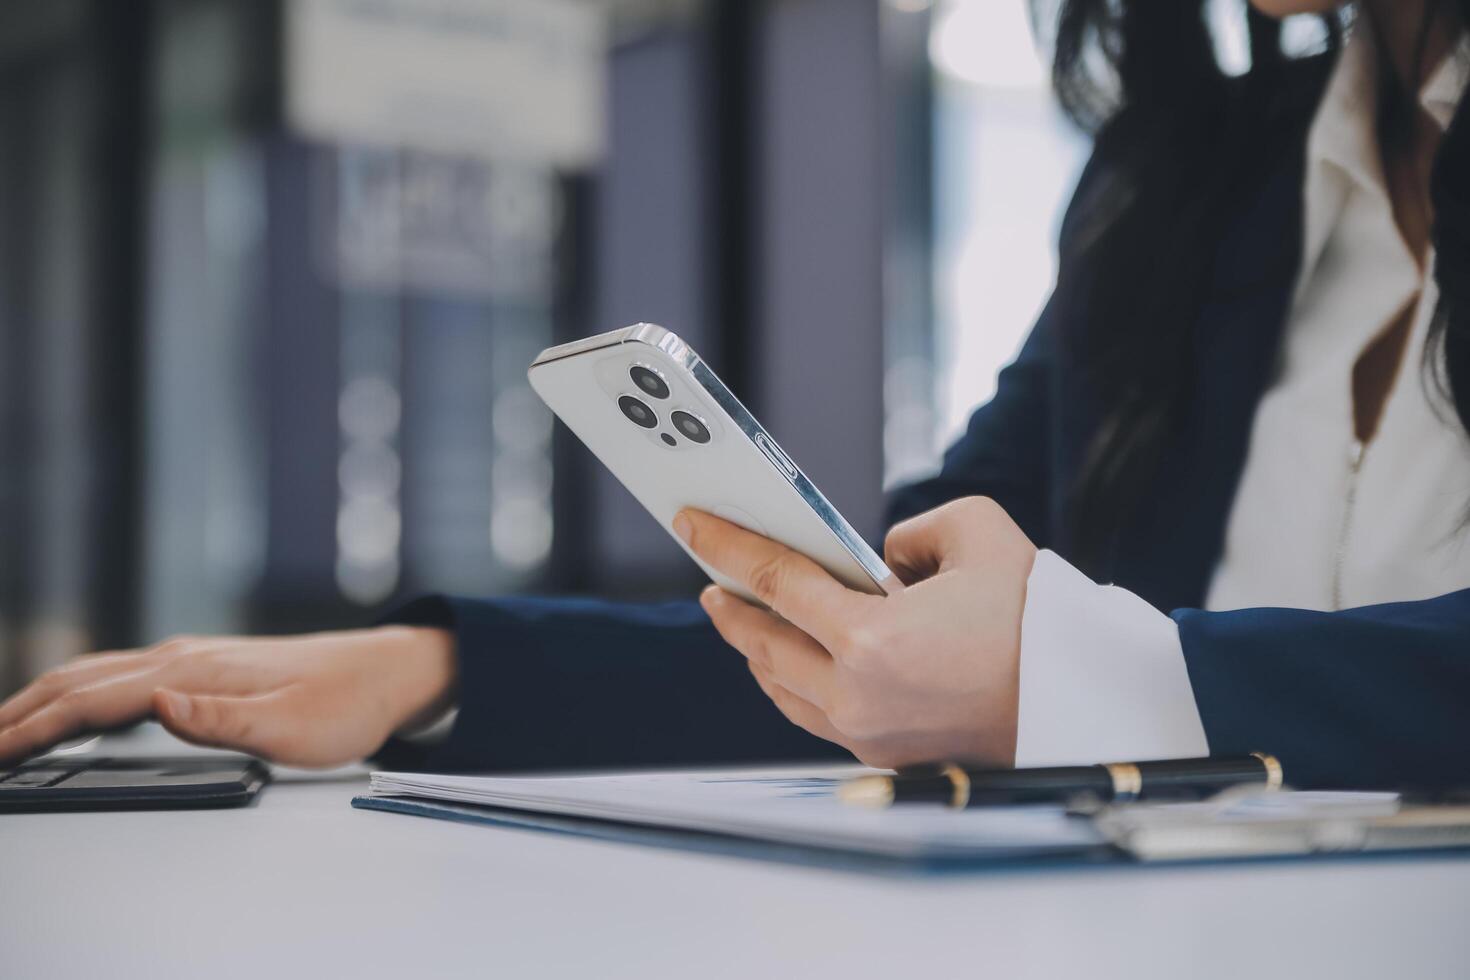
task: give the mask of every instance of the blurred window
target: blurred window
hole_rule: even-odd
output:
[[[290,3],[276,13],[250,0],[197,0],[163,5],[155,22],[149,197],[149,281],[145,349],[148,447],[143,635],[252,629],[276,631],[360,621],[368,608],[426,591],[488,594],[542,585],[552,573],[552,419],[528,387],[524,366],[555,339],[556,309],[574,289],[557,250],[572,254],[568,189],[578,177],[559,163],[587,164],[601,146],[601,16],[587,16],[584,44],[551,43],[558,64],[546,68],[538,18],[576,10],[502,0],[459,0],[445,5]],[[345,60],[358,74],[289,71],[277,81],[272,53],[284,37],[293,68]],[[460,143],[440,138],[461,115],[495,120]],[[506,109],[505,73],[531,79]],[[375,72],[365,48],[393,53],[391,71]],[[454,52],[460,74],[444,77],[433,51]],[[546,74],[556,75],[558,100],[547,104]],[[587,97],[569,110],[569,86]],[[281,119],[273,85],[291,110]]]
[[[1056,228],[1090,144],[1065,118],[1053,100],[1045,54],[1036,43],[1025,0],[940,0],[934,7],[929,48],[934,72],[934,240],[936,433],[941,448],[963,432],[969,414],[993,395],[998,371],[1013,358],[1050,293],[1055,275]]]

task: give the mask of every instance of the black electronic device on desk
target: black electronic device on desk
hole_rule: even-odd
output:
[[[261,762],[241,756],[177,758],[95,759],[42,758],[13,769],[0,769],[0,813],[117,810],[193,809],[237,807],[249,804],[270,778],[268,769]]]

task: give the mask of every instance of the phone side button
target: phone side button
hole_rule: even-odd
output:
[[[755,439],[757,444],[763,453],[788,479],[794,482],[799,478],[799,472],[792,461],[763,433],[757,433]]]

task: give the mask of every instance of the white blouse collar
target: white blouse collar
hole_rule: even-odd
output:
[[[1470,35],[1466,35],[1439,67],[1422,90],[1420,97],[1420,104],[1442,130],[1447,130],[1470,83]]]
[[[1388,201],[1387,185],[1378,144],[1377,123],[1378,64],[1374,41],[1366,30],[1355,30],[1349,38],[1318,108],[1308,139],[1308,166],[1306,174],[1304,248],[1299,289],[1307,284],[1349,193],[1355,188]],[[1470,81],[1470,35],[1466,36],[1434,73],[1420,92],[1420,106],[1443,128],[1447,128]]]
[[[1377,141],[1378,58],[1372,38],[1366,29],[1354,30],[1341,55],[1318,112],[1309,141],[1309,159],[1312,164],[1327,163],[1334,165],[1366,189],[1384,190],[1385,184]],[[1419,104],[1441,129],[1447,129],[1470,79],[1470,35],[1442,62],[1420,92]]]

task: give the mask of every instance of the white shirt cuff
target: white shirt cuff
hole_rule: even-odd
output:
[[[1188,676],[1176,623],[1134,594],[1118,587],[1097,585],[1055,553],[1040,550],[1028,580],[1021,635],[1016,763],[1017,767],[1083,764],[1207,756],[1208,746]]]

